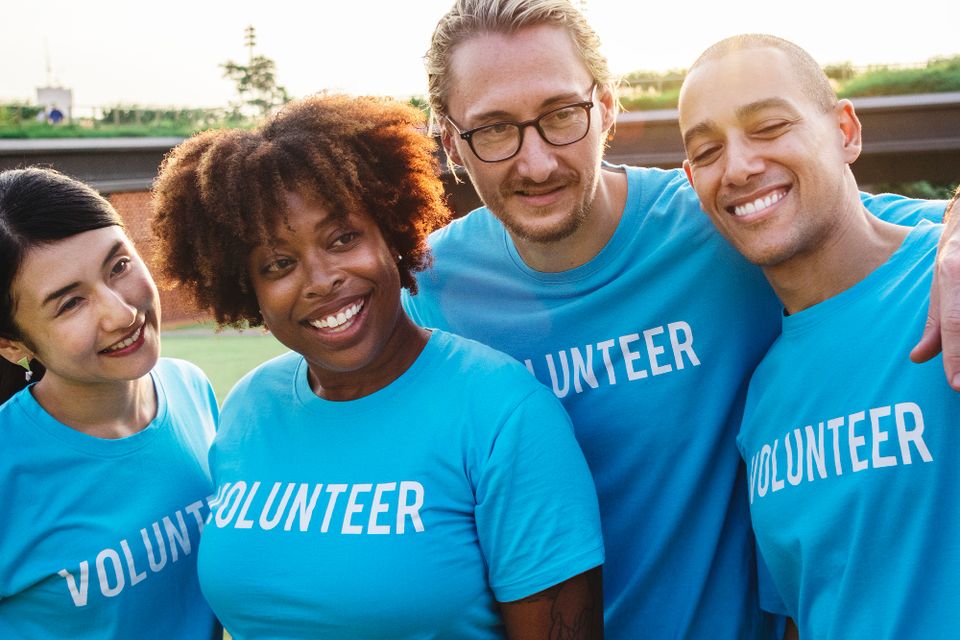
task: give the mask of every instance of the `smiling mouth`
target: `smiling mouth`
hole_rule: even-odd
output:
[[[518,190],[516,193],[522,196],[529,197],[538,197],[552,194],[562,189],[564,185],[557,185],[546,189],[535,189],[537,190],[530,189]]]
[[[747,203],[727,208],[727,211],[738,217],[750,215],[760,212],[779,201],[787,194],[788,190],[784,189],[779,189],[771,193]]]
[[[308,321],[308,324],[317,329],[321,329],[330,332],[336,332],[345,330],[352,325],[354,319],[360,312],[363,308],[365,304],[365,298],[341,308],[337,313],[315,320]]]
[[[131,334],[125,338],[104,349],[101,350],[100,353],[107,354],[117,352],[129,347],[137,342],[142,336],[145,325],[142,324]]]

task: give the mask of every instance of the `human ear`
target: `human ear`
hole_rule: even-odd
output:
[[[852,164],[859,156],[862,150],[862,127],[852,103],[847,98],[839,101],[835,109],[839,127],[842,134],[842,141],[844,157],[847,164]]]
[[[598,90],[598,105],[601,111],[601,117],[602,131],[607,132],[614,126],[616,118],[616,99],[612,90],[609,86],[603,85]]]
[[[32,359],[34,355],[22,342],[14,340],[8,338],[0,337],[0,356],[14,364],[18,364],[24,359]]]
[[[456,165],[463,166],[463,162],[456,145],[455,139],[448,123],[444,122],[441,126],[440,130],[441,142],[450,162]]]

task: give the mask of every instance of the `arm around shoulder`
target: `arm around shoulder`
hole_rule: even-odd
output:
[[[911,353],[911,358],[917,362],[923,362],[935,357],[942,349],[944,369],[948,382],[954,390],[960,391],[960,210],[960,187],[947,207],[944,218],[945,226],[937,254],[927,319],[923,335]]]

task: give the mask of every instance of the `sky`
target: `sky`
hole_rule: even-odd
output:
[[[0,16],[0,101],[34,101],[36,87],[50,84],[72,88],[76,108],[116,105],[206,107],[226,106],[234,95],[233,85],[223,77],[219,65],[228,60],[245,63],[244,28],[253,24],[257,33],[256,52],[276,60],[278,80],[296,98],[323,90],[408,97],[427,93],[422,58],[435,24],[453,0],[227,0],[165,0],[161,2],[133,2],[129,0],[46,0],[39,2],[4,0]],[[723,37],[744,32],[766,32],[790,39],[807,49],[822,65],[848,61],[857,64],[919,63],[935,56],[960,55],[956,0],[909,0],[886,10],[873,0],[808,0],[786,3],[769,0],[730,0],[707,3],[632,0],[584,0],[587,15],[600,36],[613,72],[686,68],[704,48]]]

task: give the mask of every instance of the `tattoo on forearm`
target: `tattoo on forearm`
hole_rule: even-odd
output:
[[[588,572],[558,585],[511,604],[530,604],[537,603],[539,607],[548,608],[549,624],[546,637],[550,640],[595,640],[602,637],[602,632],[597,633],[597,629],[602,629],[602,590],[599,586],[600,578],[592,572]]]

